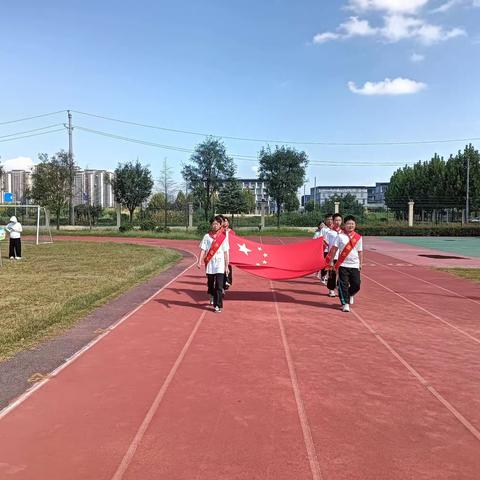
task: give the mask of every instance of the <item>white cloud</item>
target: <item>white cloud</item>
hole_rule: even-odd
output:
[[[404,78],[399,77],[392,80],[387,77],[384,81],[376,82],[367,82],[360,88],[353,82],[348,82],[348,86],[351,92],[358,94],[371,96],[374,95],[404,95],[417,93],[425,89],[428,86],[424,83]]]
[[[419,63],[424,61],[425,60],[425,56],[423,54],[419,54],[415,52],[410,56],[410,60],[414,63]]]
[[[372,28],[367,20],[361,20],[355,16],[351,16],[349,20],[345,22],[340,25],[339,29],[344,31],[346,37],[357,36],[367,36],[374,35],[378,32],[376,28]]]
[[[320,33],[316,34],[313,38],[313,43],[315,44],[319,44],[324,43],[328,41],[337,39],[341,37],[340,35],[332,32],[323,32],[325,33]]]
[[[253,173],[257,176],[258,176],[259,170],[259,166],[257,165],[253,166],[251,166],[251,169]]]
[[[4,170],[8,171],[15,170],[26,170],[31,171],[34,165],[33,160],[28,157],[17,157],[15,158],[6,160],[2,163]]]
[[[373,10],[385,12],[389,13],[410,14],[418,12],[421,8],[427,4],[429,0],[349,0],[348,8],[359,12]]]
[[[438,7],[433,10],[432,9],[432,13],[443,13],[449,10],[460,3],[461,3],[461,0],[449,0],[444,3]]]

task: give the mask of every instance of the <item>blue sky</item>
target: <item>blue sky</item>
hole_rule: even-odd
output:
[[[358,143],[480,137],[480,62],[480,0],[324,0],[295,2],[284,0],[228,2],[224,1],[89,1],[76,2],[28,0],[1,6],[0,29],[1,100],[0,122],[59,110],[70,109],[165,127],[239,137],[325,142]],[[180,182],[179,170],[189,154],[114,140],[76,129],[73,136],[76,161],[83,167],[114,169],[117,163],[139,158],[158,176],[165,156]],[[401,164],[429,158],[435,151],[446,156],[464,145],[460,143],[397,146],[341,146],[297,145],[306,150],[312,161],[338,163]],[[74,114],[74,125],[191,150],[202,137],[129,126]],[[396,166],[332,166],[312,163],[307,172],[312,186],[315,177],[318,184],[368,184],[388,180]],[[36,158],[39,152],[53,153],[68,146],[66,131],[0,143],[1,161],[19,157]],[[20,123],[0,126],[0,136],[66,122],[66,113]],[[233,154],[255,156],[263,143],[227,140],[228,151]],[[239,176],[252,177],[255,161],[237,161]]]

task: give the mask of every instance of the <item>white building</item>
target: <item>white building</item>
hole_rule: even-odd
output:
[[[350,194],[356,197],[357,201],[361,204],[366,206],[368,201],[368,186],[318,186],[310,189],[309,200],[315,200],[315,204],[321,205],[327,201],[331,197],[336,195],[340,196]]]
[[[3,172],[3,173],[0,179],[0,188],[1,202],[3,202],[3,193],[7,192],[9,193],[13,193],[14,202],[18,204],[24,204],[28,203],[28,191],[30,191],[32,186],[32,172],[25,170],[12,170]]]
[[[267,184],[263,181],[262,181],[257,178],[252,179],[237,179],[242,185],[242,189],[247,189],[251,191],[255,197],[255,202],[256,206],[255,210],[255,214],[261,214],[261,203],[263,199],[267,202],[265,210],[266,214],[274,213],[276,210],[276,206],[274,200],[268,195]]]

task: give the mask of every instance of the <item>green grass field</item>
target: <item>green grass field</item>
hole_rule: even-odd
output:
[[[480,282],[480,269],[471,269],[453,268],[450,268],[446,269],[440,269],[447,272],[458,276],[464,278],[478,282]]]
[[[36,246],[25,244],[22,261],[7,260],[6,243],[2,242],[3,265],[0,269],[1,292],[0,301],[0,361],[22,349],[30,347],[40,340],[66,329],[97,307],[170,266],[180,259],[180,253],[169,250],[146,246],[103,243],[62,242]]]
[[[480,237],[382,237],[388,240],[425,248],[431,248],[437,250],[469,257],[471,256],[480,257]]]

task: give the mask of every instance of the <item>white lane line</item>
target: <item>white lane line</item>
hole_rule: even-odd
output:
[[[426,313],[436,319],[447,325],[478,344],[480,344],[480,339],[477,338],[471,335],[467,332],[453,324],[433,313],[421,306],[410,300],[404,296],[376,281],[372,278],[363,273],[362,272],[362,277],[367,279],[373,282],[388,291],[394,294],[408,303],[420,310]]]
[[[61,365],[54,370],[43,380],[37,383],[16,399],[16,400],[0,411],[0,420],[20,405],[34,393],[46,384],[50,380],[55,377],[64,369],[70,365],[82,355],[89,350],[111,332],[119,326],[134,314],[146,304],[148,303],[165,289],[196,264],[197,258],[196,261],[186,268],[180,273],[130,312],[108,328],[105,332],[97,337],[71,356]]]
[[[467,419],[444,397],[406,360],[381,336],[381,334],[374,330],[353,308],[351,311],[357,318],[376,338],[418,381],[445,407],[451,412],[454,416],[476,439],[480,441],[480,431]]]
[[[388,269],[401,274],[418,280],[422,282],[433,286],[444,291],[451,293],[459,297],[472,302],[480,306],[480,302],[463,295],[434,283],[423,279],[414,275],[404,272],[398,269],[395,269],[383,264],[376,262],[376,265],[382,266]],[[448,272],[443,272],[447,274],[452,275]]]
[[[126,472],[145,433],[152,421],[154,416],[158,409],[167,391],[169,386],[178,370],[202,322],[207,312],[206,309],[197,321],[189,337],[176,360],[155,398],[127,451],[115,473],[112,477],[112,480],[121,480]]]
[[[279,326],[286,359],[293,390],[300,422],[302,430],[303,436],[313,480],[322,480],[322,475],[308,419],[302,398],[299,385],[288,342],[284,326],[279,309],[276,293],[272,281],[270,281],[270,285],[273,295],[276,312]]]

